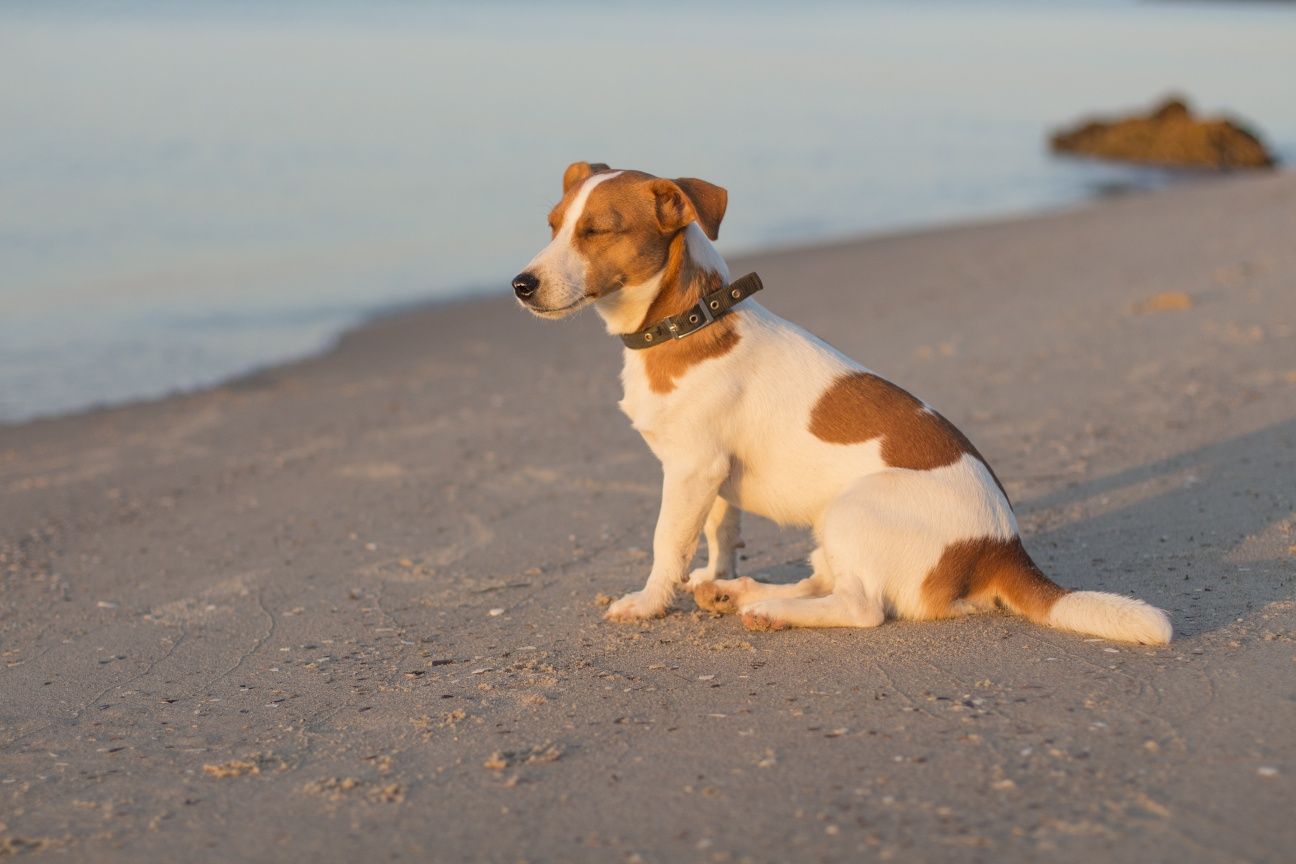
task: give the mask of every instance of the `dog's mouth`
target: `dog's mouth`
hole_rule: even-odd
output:
[[[537,306],[524,301],[519,301],[526,309],[541,318],[552,319],[564,317],[589,304],[594,298],[587,295],[583,295],[573,302],[564,306],[551,308]]]

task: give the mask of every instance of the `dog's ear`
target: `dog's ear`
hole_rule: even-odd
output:
[[[574,186],[581,183],[596,173],[609,170],[609,166],[604,163],[591,163],[582,161],[573,163],[564,171],[563,182],[563,190],[564,194]]]
[[[719,227],[727,208],[727,191],[711,183],[693,178],[680,178],[676,180],[653,180],[651,186],[656,201],[657,217],[662,231],[668,233],[678,230],[696,220],[708,238],[717,240]]]
[[[712,240],[718,239],[718,231],[727,208],[727,191],[723,188],[705,181],[693,178],[678,178],[674,181],[690,199],[696,211],[698,220],[706,236]]]

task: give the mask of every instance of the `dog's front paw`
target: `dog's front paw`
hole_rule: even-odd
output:
[[[649,598],[644,591],[635,591],[627,594],[610,605],[604,615],[605,620],[620,622],[631,622],[664,616],[666,609],[666,603]]]
[[[718,578],[724,578],[723,574],[718,575],[708,566],[693,569],[684,580],[684,587],[690,590],[694,590],[698,586],[713,581]]]

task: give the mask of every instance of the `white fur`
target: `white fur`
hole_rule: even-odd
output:
[[[694,222],[685,227],[686,246],[691,259],[703,269],[719,274],[723,282],[727,283],[731,280],[727,263],[699,225]]]
[[[644,320],[649,307],[657,295],[664,275],[663,270],[641,284],[627,285],[598,299],[595,304],[595,309],[604,320],[609,333],[616,334],[634,332]]]
[[[608,609],[609,619],[633,620],[662,614],[680,583],[728,592],[750,626],[773,623],[801,626],[876,626],[885,616],[926,617],[921,592],[923,581],[950,544],[965,540],[1016,538],[1018,529],[1011,507],[985,465],[970,455],[931,471],[890,468],[881,457],[881,439],[854,444],[826,443],[808,430],[814,404],[837,377],[866,369],[800,328],[776,316],[749,297],[731,315],[739,340],[731,350],[690,367],[666,394],[652,391],[645,369],[649,351],[624,350],[623,397],[619,405],[663,464],[662,505],[653,540],[653,565],[645,587],[622,598]],[[811,526],[820,545],[811,557],[815,574],[795,585],[769,585],[733,577],[741,508],[783,524]],[[1049,621],[1057,626],[1114,638],[1150,642],[1167,642],[1171,632],[1165,614],[1137,600],[1078,591],[1057,602]],[[556,238],[528,267],[572,288],[571,303],[580,289],[570,243],[571,231],[592,188],[612,173],[587,179]],[[664,278],[662,272],[639,285],[627,286],[597,302],[596,308],[614,334],[638,329]],[[728,280],[728,267],[696,223],[686,227],[687,250],[694,264]],[[687,569],[704,530],[710,553],[708,565],[689,574]]]
[[[1137,599],[1111,593],[1088,591],[1074,591],[1059,599],[1050,612],[1048,624],[1055,627],[1117,640],[1151,644],[1164,644],[1170,641],[1172,634],[1171,622],[1165,612]]]

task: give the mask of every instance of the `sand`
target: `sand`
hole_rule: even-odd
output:
[[[602,623],[597,598],[641,585],[659,492],[657,464],[617,410],[619,350],[592,315],[561,324],[536,321],[502,297],[401,314],[350,333],[332,353],[199,394],[0,430],[0,851],[111,861],[1077,861],[1290,861],[1296,833],[1296,175],[1279,174],[1193,184],[1048,215],[757,256],[733,264],[764,276],[764,301],[930,401],[970,434],[1015,500],[1028,547],[1054,579],[1071,586],[1133,593],[1171,611],[1178,633],[1168,648],[1141,648],[1076,637],[997,614],[944,623],[889,623],[870,631],[745,632],[736,619],[698,613],[687,597],[667,619],[627,627]],[[808,537],[749,518],[743,572],[784,581],[805,574]],[[502,280],[521,262],[499,261]]]

